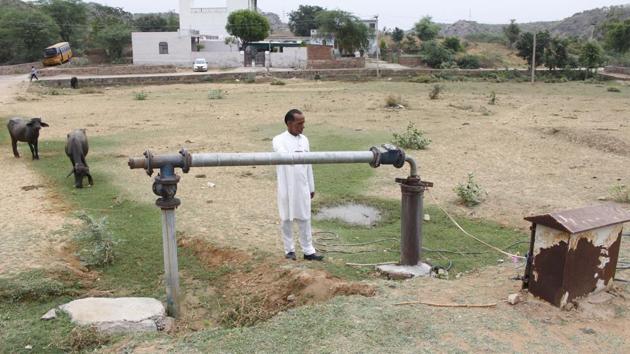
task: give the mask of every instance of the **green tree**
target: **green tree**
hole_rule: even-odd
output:
[[[622,22],[620,21],[614,21],[610,22],[604,26],[605,30],[604,38],[606,47],[609,49],[617,52],[623,54],[630,50],[630,18]]]
[[[237,37],[243,42],[243,48],[247,47],[249,43],[262,40],[268,37],[270,33],[270,25],[268,19],[258,12],[250,10],[238,10],[231,13],[228,17],[228,21],[226,27],[227,32],[233,36]]]
[[[123,54],[123,50],[131,43],[131,28],[127,25],[123,23],[114,23],[99,31],[95,39],[97,46],[105,50],[110,61],[115,62],[121,59]]]
[[[9,8],[0,12],[0,63],[8,63],[12,64],[40,60],[44,49],[59,40],[59,28],[53,19],[47,14],[36,8]]]
[[[512,19],[509,25],[503,28],[503,33],[504,33],[506,38],[507,38],[509,48],[513,48],[515,43],[519,40],[519,37],[521,33],[521,29],[520,28],[514,19]]]
[[[533,52],[533,34],[529,32],[521,34],[518,40],[515,45],[518,51],[517,55],[527,61],[531,67]],[[536,36],[536,66],[542,65],[545,52],[545,49],[548,47],[550,39],[550,35],[548,31],[538,32]]]
[[[443,46],[446,48],[451,50],[456,53],[463,51],[463,47],[459,38],[454,36],[450,37],[448,37],[444,39]]]
[[[369,44],[369,30],[367,26],[356,17],[347,12],[339,10],[333,10],[331,11],[323,11],[317,17],[317,21],[320,25],[319,30],[323,35],[332,35],[335,39],[335,47],[339,49],[342,54],[351,54],[358,50],[367,48]]]
[[[434,40],[430,41],[423,42],[420,48],[420,55],[424,63],[433,68],[440,68],[443,63],[450,63],[453,59],[453,52]]]
[[[551,70],[558,68],[563,69],[568,67],[570,63],[570,59],[568,49],[569,44],[567,39],[562,39],[558,38],[554,38],[549,41],[549,46],[545,49],[543,57],[544,61],[544,65]]]
[[[319,25],[316,19],[319,14],[323,11],[325,11],[325,9],[319,6],[300,5],[297,10],[293,11],[289,13],[289,21],[288,25],[292,33],[296,35],[305,37],[310,36],[312,29],[317,29]]]
[[[85,26],[87,22],[87,14],[85,4],[79,0],[40,0],[39,3],[43,11],[53,18],[59,29],[59,34],[62,40],[68,42],[73,42],[81,39],[85,32]]]
[[[403,30],[397,27],[395,27],[393,31],[391,36],[393,41],[398,45],[400,45],[404,38],[405,34]]]
[[[411,53],[416,53],[419,49],[416,36],[410,33],[408,33],[405,37],[401,44],[401,48],[403,52],[410,54]]]
[[[579,58],[579,62],[583,67],[587,68],[587,72],[591,72],[594,68],[596,73],[598,67],[600,67],[603,63],[603,51],[601,47],[597,42],[593,41],[589,41],[583,45]]]
[[[163,17],[158,14],[148,14],[144,15],[141,15],[134,19],[134,26],[137,31],[144,32],[158,32],[175,31],[176,29],[169,28],[169,24],[167,18]]]
[[[421,41],[429,41],[435,39],[439,33],[440,29],[440,26],[432,22],[432,18],[429,16],[425,16],[418,22],[414,25],[414,30],[416,34]]]

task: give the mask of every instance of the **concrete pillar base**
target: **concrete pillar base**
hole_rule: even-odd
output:
[[[404,279],[409,279],[419,277],[429,277],[431,274],[432,267],[425,263],[419,263],[418,265],[414,266],[388,265],[382,265],[377,267],[377,270],[388,277],[388,278],[397,280]]]

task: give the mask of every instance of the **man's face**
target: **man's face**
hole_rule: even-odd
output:
[[[290,134],[296,136],[303,133],[305,124],[305,118],[303,114],[296,114],[298,113],[294,114],[294,120],[287,123],[288,130]]]

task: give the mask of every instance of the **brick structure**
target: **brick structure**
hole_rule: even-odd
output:
[[[398,59],[398,64],[401,65],[409,67],[417,67],[422,65],[422,61],[420,57],[421,56],[415,56],[401,55]]]
[[[365,68],[365,58],[361,57],[359,58],[343,58],[328,60],[308,60],[308,69],[346,69]]]
[[[307,48],[307,52],[308,60],[334,60],[333,52],[333,48],[328,46],[318,45],[308,45]]]

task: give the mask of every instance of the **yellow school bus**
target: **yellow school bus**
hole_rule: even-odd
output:
[[[44,54],[43,65],[48,66],[59,65],[68,61],[73,56],[72,51],[68,42],[60,42],[49,47],[44,50]]]

